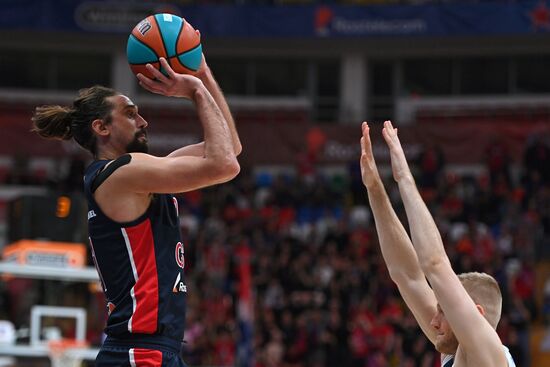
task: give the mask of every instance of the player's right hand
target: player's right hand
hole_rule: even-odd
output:
[[[140,85],[145,89],[153,93],[167,96],[180,97],[188,99],[193,99],[195,92],[199,89],[204,87],[202,81],[197,77],[187,74],[179,74],[175,72],[164,58],[159,59],[162,68],[165,70],[168,76],[165,75],[150,64],[146,65],[147,69],[154,75],[155,79],[149,78],[140,73],[137,76]]]

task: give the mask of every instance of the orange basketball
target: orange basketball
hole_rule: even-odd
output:
[[[175,15],[162,13],[149,16],[138,23],[131,32],[127,44],[127,59],[134,74],[141,73],[148,77],[153,78],[152,74],[144,66],[149,63],[166,74],[160,67],[159,57],[164,57],[175,72],[180,73],[193,74],[199,69],[202,58],[202,47],[200,41],[200,37],[192,26],[185,19]]]

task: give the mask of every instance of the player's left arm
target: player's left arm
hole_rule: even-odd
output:
[[[203,53],[201,64],[195,76],[199,78],[203,83],[214,99],[226,120],[231,133],[235,154],[237,156],[242,152],[242,146],[236,127],[235,122],[225,97],[212,72],[206,61],[204,54]]]
[[[417,188],[395,129],[389,121],[384,123],[383,136],[390,149],[391,161],[394,178],[397,181],[409,223],[413,245],[417,254],[422,269],[429,281],[439,304],[459,343],[461,348],[465,352],[469,366],[506,366],[506,359],[501,342],[496,332],[480,312],[466,291],[455,273],[445,252],[440,234],[434,221]]]

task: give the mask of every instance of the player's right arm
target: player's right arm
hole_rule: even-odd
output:
[[[172,157],[157,157],[146,154],[132,153],[132,158],[130,163],[117,169],[110,181],[121,189],[141,193],[174,193],[188,191],[230,180],[238,174],[240,168],[234,150],[231,132],[221,111],[210,93],[199,78],[189,75],[177,74],[170,67],[165,59],[161,58],[161,64],[169,76],[163,75],[150,65],[146,66],[155,75],[156,81],[139,74],[140,83],[145,89],[158,94],[189,99],[195,104],[199,118],[204,130],[204,154],[200,156],[187,155]],[[117,192],[117,187],[111,188]]]
[[[362,126],[361,151],[361,172],[364,185],[367,189],[369,201],[374,217],[382,254],[392,280],[396,283],[403,298],[419,324],[425,335],[434,343],[437,330],[430,326],[430,322],[436,313],[437,301],[421,269],[412,244],[402,224],[398,218],[390,202],[381,179],[373,156],[368,124],[364,122]]]

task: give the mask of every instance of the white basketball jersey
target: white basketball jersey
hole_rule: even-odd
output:
[[[454,362],[454,356],[452,355],[441,355],[441,363],[442,367],[455,367]],[[506,367],[516,367],[516,365],[507,347],[503,345],[508,364],[508,366]]]

